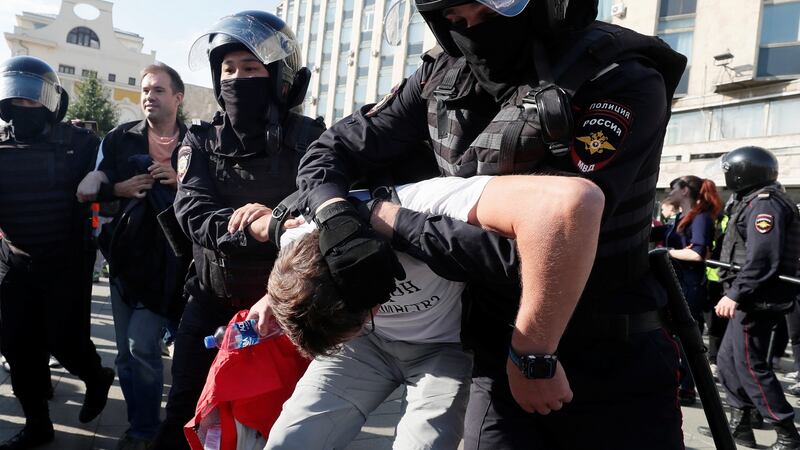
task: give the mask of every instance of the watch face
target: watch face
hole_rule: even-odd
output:
[[[551,378],[555,375],[556,363],[557,365],[556,359],[548,356],[540,357],[532,355],[527,355],[524,357],[525,367],[524,373],[528,379],[547,379]]]

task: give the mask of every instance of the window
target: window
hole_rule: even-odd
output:
[[[299,47],[302,48],[303,41],[305,32],[305,24],[307,4],[307,0],[301,0],[299,4],[298,21],[296,37],[297,41]]]
[[[665,145],[673,145],[706,142],[708,138],[708,133],[707,126],[708,122],[707,117],[708,112],[699,110],[673,114],[668,125],[665,140]]]
[[[128,80],[128,84],[131,86],[135,86],[136,84],[136,78],[132,77],[129,77]]]
[[[379,66],[377,93],[379,97],[389,93],[392,87],[392,76],[395,47],[387,43],[385,39],[381,39],[380,61]]]
[[[611,22],[611,9],[614,3],[614,0],[599,0],[597,20]]]
[[[108,81],[111,82],[115,82],[116,80],[116,75],[112,73],[109,73],[108,76]]]
[[[735,106],[728,106],[720,108],[714,110],[712,115],[711,132],[711,139],[716,140],[742,138],[764,136],[765,103],[757,103],[755,104],[747,104]]]
[[[287,24],[291,28],[295,28],[294,21],[295,21],[296,13],[296,1],[289,0],[287,3],[287,12],[288,10]]]
[[[97,71],[90,70],[86,69],[82,69],[82,71],[81,76],[85,78],[97,78]]]
[[[688,63],[676,90],[675,95],[687,94],[691,60],[692,56],[694,21],[695,23],[696,0],[662,0],[660,6],[660,15],[658,27],[658,36],[662,39],[676,51],[687,57]]]
[[[423,52],[423,44],[426,26],[421,16],[414,7],[408,29],[407,50],[406,63],[403,76],[407,77],[414,73],[421,63],[421,56]]]
[[[71,74],[69,75],[75,74],[75,67],[73,66],[64,65],[60,64],[58,70],[60,73],[67,74]]]
[[[361,20],[361,32],[372,32],[374,25],[374,0],[365,0],[364,3]]]
[[[334,100],[333,122],[340,120],[344,115],[344,108],[345,90],[345,86],[337,86],[335,93]]]
[[[67,38],[67,42],[73,44],[92,48],[99,49],[100,47],[99,39],[96,33],[90,29],[85,27],[76,27],[69,32]]]
[[[770,102],[769,110],[768,129],[768,135],[800,134],[800,123],[797,118],[800,117],[800,98],[791,98],[793,99],[779,100]]]
[[[795,75],[800,74],[800,1],[764,5],[761,30],[759,54],[757,65],[757,76],[761,77],[774,76]]]

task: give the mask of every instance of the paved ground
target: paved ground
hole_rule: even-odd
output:
[[[51,372],[56,394],[50,404],[51,416],[56,426],[56,439],[52,444],[41,448],[45,450],[85,450],[92,449],[113,450],[119,437],[127,428],[124,400],[117,381],[112,388],[108,405],[99,418],[88,424],[81,424],[77,419],[83,396],[83,384],[63,369],[55,369]],[[402,390],[398,390],[377,410],[371,415],[358,438],[346,450],[382,450],[391,448],[393,434],[402,410]],[[114,333],[110,305],[107,299],[109,291],[106,282],[95,284],[92,313],[92,330],[95,344],[106,366],[112,366],[115,353]],[[12,436],[23,424],[22,412],[12,393],[8,374],[0,369],[0,441]],[[690,450],[714,449],[713,440],[696,433],[697,426],[706,424],[701,407],[697,406],[683,409],[686,448]],[[776,438],[773,430],[756,430],[756,438],[762,448],[767,448]],[[164,401],[169,389],[170,358],[165,358],[166,382],[164,392]],[[783,367],[789,367],[790,361],[783,359]],[[797,404],[797,398],[790,397],[791,404]],[[620,423],[624,429],[623,417]]]

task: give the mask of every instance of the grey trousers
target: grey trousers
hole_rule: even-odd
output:
[[[385,340],[375,333],[352,340],[335,356],[315,358],[299,382],[292,396],[284,405],[280,416],[271,431],[265,449],[329,450],[342,449],[357,436],[368,415],[375,409],[400,385],[406,385],[406,410],[397,427],[394,449],[457,449],[462,437],[471,376],[472,356],[458,344],[416,344]]]

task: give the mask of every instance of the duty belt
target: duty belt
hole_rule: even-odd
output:
[[[605,314],[601,313],[593,314],[576,314],[570,322],[561,342],[579,339],[589,339],[605,341],[624,341],[634,334],[644,333],[660,329],[665,325],[658,310],[631,314]]]

